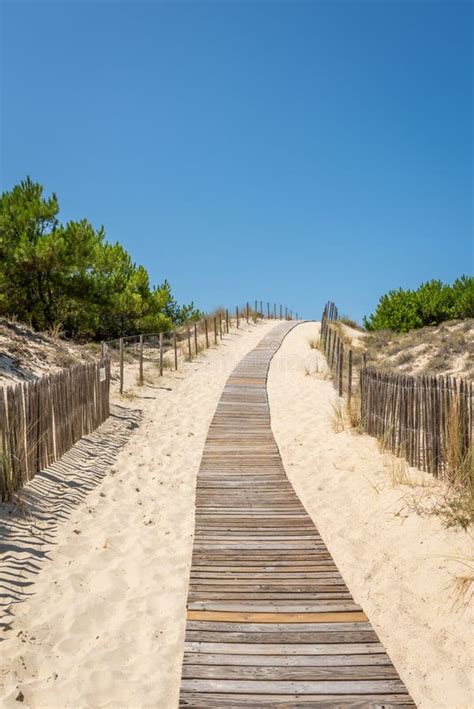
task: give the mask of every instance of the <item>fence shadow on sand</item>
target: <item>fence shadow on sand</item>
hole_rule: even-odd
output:
[[[82,438],[58,461],[46,469],[39,472],[16,496],[14,502],[0,503],[0,641],[6,637],[1,634],[9,629],[13,614],[13,605],[25,600],[34,593],[33,588],[35,576],[39,573],[52,548],[55,544],[59,527],[102,480],[135,429],[139,426],[142,417],[141,410],[131,410],[115,405],[108,420],[94,432]]]

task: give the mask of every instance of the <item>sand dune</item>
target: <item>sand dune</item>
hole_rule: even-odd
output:
[[[168,709],[177,705],[181,668],[188,576],[193,537],[195,480],[208,427],[226,379],[239,359],[256,345],[275,324],[262,323],[226,337],[221,346],[206,353],[177,373],[167,371],[162,379],[148,370],[149,383],[141,389],[131,389],[114,414],[124,420],[110,419],[98,433],[79,443],[57,466],[35,480],[23,496],[25,516],[4,514],[5,539],[0,576],[6,603],[31,595],[25,602],[10,605],[0,643],[0,706],[17,707],[19,698],[26,707],[77,709],[124,707]],[[453,608],[452,577],[460,570],[454,556],[468,556],[472,540],[466,534],[444,530],[438,520],[420,518],[406,509],[405,490],[391,487],[385,463],[373,439],[331,430],[332,407],[336,397],[332,383],[314,371],[326,368],[320,354],[308,345],[318,326],[304,323],[290,333],[270,366],[269,391],[273,430],[289,477],[326,542],[357,601],[363,605],[416,702],[423,708],[467,709],[474,702],[469,666],[473,659],[467,630],[473,613]],[[130,387],[136,374],[129,370],[127,382]]]

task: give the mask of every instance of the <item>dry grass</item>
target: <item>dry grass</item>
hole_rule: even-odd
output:
[[[362,424],[360,414],[360,401],[357,394],[352,397],[350,404],[346,398],[340,398],[332,404],[333,409],[331,421],[332,427],[335,432],[340,432],[344,430],[350,430],[354,432],[361,433],[363,432]]]
[[[348,422],[350,427],[358,432],[362,433],[363,429],[361,416],[360,401],[360,397],[357,393],[351,397],[351,401],[346,401],[346,414]]]
[[[382,453],[391,452],[390,441],[391,434],[391,430],[387,425],[387,427],[381,436],[379,436],[376,438],[378,450]]]
[[[452,585],[454,599],[454,607],[461,610],[470,605],[474,598],[474,557],[463,559],[465,558],[456,557],[456,561],[462,565],[465,569],[462,574],[455,574]]]
[[[405,333],[396,333],[387,330],[368,333],[364,338],[369,364],[382,368],[387,371],[414,374],[434,375],[443,374],[471,378],[474,368],[474,319],[447,322],[437,326],[422,328]]]
[[[62,323],[55,323],[52,327],[47,330],[48,335],[52,338],[54,339],[58,339],[62,336],[63,332],[63,327]]]
[[[321,348],[321,342],[320,338],[312,337],[307,341],[309,341],[309,345],[311,349],[320,350]]]
[[[409,472],[409,466],[405,460],[392,456],[390,459],[390,463],[388,467],[389,471],[390,480],[392,487],[403,486],[408,486],[413,487],[414,483]]]
[[[450,483],[457,486],[468,487],[470,482],[472,483],[473,470],[472,450],[467,457],[464,452],[463,439],[463,432],[461,418],[461,402],[458,394],[456,394],[451,401],[446,432],[446,441],[444,453],[444,457],[447,465],[446,477]]]
[[[170,358],[169,356],[164,356],[163,361],[163,369],[168,370],[173,370],[175,367],[174,358]]]
[[[345,405],[343,400],[339,399],[331,405],[333,410],[331,420],[331,425],[334,432],[338,433],[343,431],[347,428],[345,413]]]
[[[384,464],[388,471],[390,483],[392,487],[424,488],[428,487],[431,488],[433,483],[417,474],[420,471],[411,470],[407,461],[392,454],[385,454],[384,459]]]
[[[303,366],[304,370],[306,376],[314,376],[319,379],[326,380],[330,378],[331,374],[326,365],[316,361],[314,364],[306,362]]]
[[[358,323],[349,317],[345,315],[344,315],[339,318],[338,322],[339,322],[347,326],[360,331],[363,332],[364,330]]]
[[[450,482],[440,481],[433,478],[432,484],[426,489],[424,495],[412,496],[405,501],[408,508],[423,517],[433,516],[438,518],[444,527],[461,529],[467,531],[471,528],[474,522],[474,487],[471,480],[470,486],[466,487],[465,482],[458,483],[453,482],[453,474]],[[459,476],[464,481],[464,470]]]

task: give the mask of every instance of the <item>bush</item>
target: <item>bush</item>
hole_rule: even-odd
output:
[[[474,317],[474,277],[462,276],[451,285],[447,285],[438,280],[434,280],[424,283],[416,290],[392,290],[381,297],[375,313],[364,319],[364,326],[370,331],[387,329],[398,332],[406,332],[413,329],[431,325],[437,325],[446,320],[467,318]]]

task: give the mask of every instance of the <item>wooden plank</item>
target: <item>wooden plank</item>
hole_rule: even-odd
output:
[[[297,680],[360,680],[383,679],[398,679],[398,673],[392,665],[376,665],[328,666],[324,667],[304,666],[276,667],[261,666],[257,667],[229,665],[217,666],[186,664],[183,668],[183,679],[214,679],[267,680],[290,681]]]
[[[316,626],[312,631],[293,631],[287,632],[277,628],[274,632],[224,631],[210,631],[200,628],[193,630],[187,628],[185,637],[187,642],[238,643],[295,643],[299,644],[344,643],[365,643],[378,642],[378,638],[373,630],[354,632],[339,632],[335,631],[329,632],[320,631]]]
[[[251,614],[253,618],[258,614],[286,614],[331,613],[347,612],[352,613],[361,611],[360,607],[352,602],[340,602],[331,603],[314,601],[303,603],[297,599],[299,594],[295,594],[295,599],[292,605],[287,602],[281,604],[264,602],[257,604],[254,600],[250,603],[216,601],[187,603],[189,610],[222,611],[227,611]]]
[[[319,705],[341,709],[390,709],[394,706],[398,709],[406,709],[416,706],[407,694],[349,695],[320,695],[316,694],[303,696],[298,693],[287,695],[262,694],[258,695],[245,693],[233,694],[194,692],[184,691],[181,695],[180,706],[193,707],[204,709],[215,707],[221,708],[228,707],[241,709],[246,706],[273,709],[277,706],[281,709],[298,709],[302,707],[312,707]]]
[[[199,679],[182,679],[182,691],[221,692],[235,693],[239,692],[273,694],[346,694],[380,694],[399,693],[404,691],[405,687],[400,679],[362,680],[344,680],[340,681],[320,680],[314,681],[304,680],[296,682],[292,681],[262,680],[258,681],[246,680]]]
[[[391,660],[385,652],[361,654],[342,654],[298,655],[282,654],[276,655],[268,654],[210,653],[202,652],[200,653],[184,653],[183,664],[221,666],[226,665],[247,666],[256,667],[260,666],[275,667],[308,667],[343,666],[392,665]]]
[[[240,643],[196,642],[190,641],[185,643],[185,653],[198,653],[202,652],[209,653],[240,654],[303,655],[310,655],[371,654],[379,652],[384,653],[386,649],[379,643],[330,643],[318,644],[314,643],[306,644],[250,643]]]
[[[314,623],[309,620],[307,623],[279,622],[275,623],[218,621],[206,620],[195,621],[189,619],[186,624],[186,630],[211,630],[219,632],[232,631],[267,633],[272,633],[276,631],[291,632],[297,634],[302,631],[341,632],[357,632],[361,631],[372,630],[370,622],[337,622],[331,621]]]

